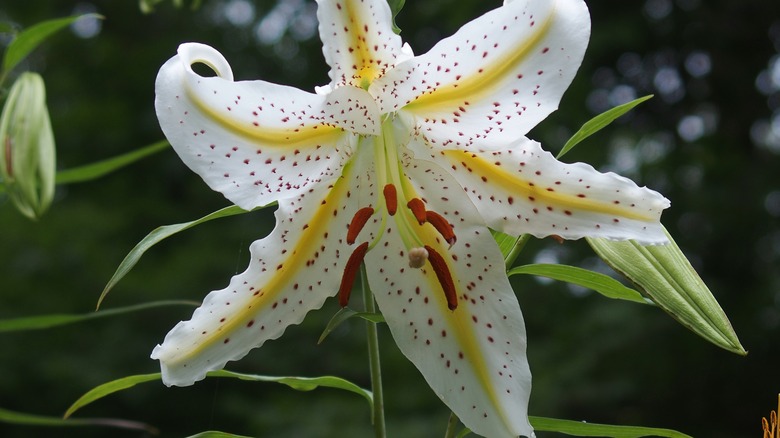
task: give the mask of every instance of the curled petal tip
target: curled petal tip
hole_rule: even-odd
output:
[[[178,48],[177,53],[182,59],[188,71],[192,72],[192,64],[202,63],[210,68],[220,77],[229,81],[233,81],[233,72],[228,62],[220,52],[213,48],[207,45],[198,43],[183,43]]]

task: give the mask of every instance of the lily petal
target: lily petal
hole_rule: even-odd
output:
[[[533,140],[521,139],[508,149],[472,153],[458,150],[436,151],[431,158],[447,168],[469,196],[489,227],[514,235],[529,233],[539,237],[554,235],[567,239],[577,239],[587,236],[620,240],[633,239],[643,244],[660,244],[668,241],[660,222],[661,211],[670,206],[670,202],[660,194],[645,187],[638,187],[633,181],[613,173],[600,173],[591,166],[583,163],[568,164],[560,162]]]
[[[386,70],[402,60],[409,58],[411,54],[409,50],[403,50],[400,36],[394,33],[392,27],[392,13],[386,0],[318,0],[318,10],[319,30],[323,45],[323,53],[328,64],[331,68],[329,75],[333,88],[346,84],[365,89],[375,79],[382,76]]]
[[[344,253],[347,225],[357,209],[358,193],[365,189],[367,199],[373,199],[367,174],[354,172],[354,166],[348,165],[344,175],[331,185],[323,184],[311,191],[280,202],[276,214],[277,224],[273,232],[265,238],[254,242],[250,247],[251,259],[246,271],[233,277],[227,288],[209,293],[189,321],[181,321],[166,336],[164,342],[153,350],[151,357],[161,361],[163,381],[166,385],[186,386],[204,378],[208,371],[222,369],[228,361],[238,360],[267,340],[278,338],[289,325],[300,323],[308,311],[321,307],[326,298],[336,294],[349,253]]]
[[[304,192],[318,182],[331,180],[337,176],[346,156],[353,152],[357,134],[376,134],[379,129],[379,116],[372,98],[365,91],[352,87],[345,87],[323,96],[261,81],[234,82],[230,66],[221,54],[211,47],[202,44],[188,43],[180,46],[178,54],[163,65],[156,79],[156,111],[165,135],[184,162],[204,179],[211,188],[222,193],[231,201],[247,210],[286,197],[291,197]],[[216,73],[217,77],[203,77],[193,71],[192,64],[203,63]]]
[[[421,133],[432,145],[467,148],[477,139],[488,139],[493,142],[512,140],[524,135],[557,107],[563,93],[569,85],[581,63],[590,33],[590,17],[583,0],[531,0],[510,2],[466,24],[452,36],[441,41],[427,53],[400,64],[372,84],[369,92],[376,97],[382,113],[401,110],[411,113]]]
[[[418,368],[434,391],[472,431],[483,436],[500,437],[532,436],[532,429],[526,417],[531,386],[531,376],[526,357],[526,335],[521,311],[504,271],[504,261],[487,228],[477,224],[478,214],[467,198],[463,196],[457,183],[432,163],[414,160],[406,170],[413,190],[427,196],[428,206],[454,222],[458,240],[451,249],[430,224],[420,225],[410,211],[401,209],[387,224],[381,241],[366,257],[370,285],[399,348]],[[445,260],[447,269],[455,284],[458,304],[454,310],[431,263],[427,263],[418,269],[409,268],[407,250],[399,238],[401,214],[411,215],[405,220],[413,225],[418,237]]]

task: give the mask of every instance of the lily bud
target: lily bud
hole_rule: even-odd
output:
[[[40,218],[52,202],[55,183],[55,143],[45,99],[45,86],[42,77],[35,73],[25,72],[17,79],[11,89],[0,117],[0,174],[8,196],[20,212],[32,219]]]

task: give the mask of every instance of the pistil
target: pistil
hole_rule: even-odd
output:
[[[417,269],[423,267],[429,256],[428,251],[424,248],[420,247],[416,247],[409,250],[408,254],[409,262],[409,267]]]

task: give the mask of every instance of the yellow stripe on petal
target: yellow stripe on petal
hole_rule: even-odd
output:
[[[333,229],[333,222],[340,210],[349,191],[352,178],[352,167],[350,163],[311,216],[296,234],[285,237],[296,242],[284,252],[285,257],[274,260],[264,260],[268,270],[275,270],[271,277],[263,279],[262,284],[245,285],[255,293],[242,305],[241,309],[231,312],[229,317],[225,319],[217,329],[203,335],[192,348],[180,350],[179,354],[174,354],[165,360],[167,368],[176,368],[179,364],[189,362],[209,349],[223,343],[227,343],[233,333],[253,325],[258,315],[271,310],[282,303],[288,303],[284,294],[298,278],[304,269],[312,265],[327,238],[330,231],[337,235],[341,230]],[[331,272],[337,283],[341,272]],[[317,294],[328,296],[335,293],[335,289],[324,294]],[[280,324],[290,322],[281,320]]]
[[[373,60],[376,55],[371,52],[368,46],[367,39],[367,33],[369,29],[367,22],[361,18],[353,4],[355,0],[343,0],[343,2],[337,4],[339,8],[344,7],[351,26],[349,30],[350,42],[348,50],[353,60],[353,67],[355,72],[356,80],[353,84],[367,90],[372,81],[379,76],[380,72]]]
[[[253,124],[232,118],[228,114],[209,105],[199,98],[198,94],[187,87],[187,96],[208,119],[233,134],[241,136],[254,143],[259,147],[266,147],[289,148],[304,146],[313,146],[333,143],[344,133],[343,129],[318,122],[314,124],[306,124],[293,128],[277,128],[264,125],[262,119]]]
[[[454,281],[458,299],[458,307],[450,312],[448,308],[448,302],[439,279],[430,265],[424,271],[425,278],[428,284],[428,294],[435,302],[435,309],[442,309],[440,315],[446,319],[445,325],[453,330],[457,343],[462,350],[463,355],[468,358],[469,363],[478,382],[493,407],[499,411],[502,423],[510,424],[507,414],[503,409],[501,398],[496,392],[496,384],[490,372],[490,367],[486,361],[485,352],[474,328],[473,313],[469,308],[472,304],[469,300],[463,298],[469,296],[469,291],[464,289],[466,282],[461,277],[459,268],[454,264],[450,249],[437,230],[429,223],[419,224],[410,209],[406,208],[399,212],[405,216],[403,220],[412,227],[412,232],[416,234],[416,240],[424,243],[430,246],[442,256]],[[421,198],[408,179],[403,178],[404,192],[410,198]]]
[[[401,38],[392,30],[392,16],[388,3],[383,0],[318,0],[318,15],[320,35],[323,42],[323,53],[327,63],[332,67],[329,75],[332,80],[331,85],[335,88],[347,84],[367,90],[371,83],[388,69],[393,67],[403,54]]]
[[[373,293],[399,348],[419,369],[433,390],[472,431],[483,436],[508,436],[529,435],[531,430],[525,415],[530,389],[530,372],[525,355],[526,338],[520,310],[505,273],[503,260],[488,229],[478,224],[479,216],[474,207],[463,195],[463,189],[441,169],[427,161],[411,159],[392,179],[397,187],[398,210],[382,225],[381,240],[366,256],[366,264]],[[428,222],[429,214],[435,212],[442,221]],[[417,199],[423,206],[409,207],[409,200]],[[427,212],[424,219],[420,212],[421,207]]]
[[[588,197],[583,193],[567,193],[552,187],[536,184],[530,179],[523,179],[484,158],[473,153],[455,150],[447,150],[442,153],[456,166],[462,166],[482,177],[483,182],[487,185],[496,187],[496,192],[500,189],[505,192],[515,195],[524,200],[529,200],[543,206],[555,208],[567,212],[581,211],[598,214],[647,222],[657,222],[657,215],[614,201],[610,203],[600,199],[595,199]],[[490,190],[485,190],[485,196],[489,196]]]
[[[545,21],[534,26],[535,30],[529,37],[510,51],[506,51],[483,67],[481,67],[470,76],[457,78],[455,82],[435,87],[429,92],[425,92],[403,109],[413,111],[435,111],[441,109],[447,110],[460,106],[465,102],[478,101],[493,93],[508,79],[515,75],[519,65],[529,57],[550,32],[555,14],[548,14]]]
[[[464,356],[469,358],[469,362],[480,385],[490,401],[492,406],[497,409],[502,417],[501,422],[505,424],[509,423],[506,412],[502,408],[502,400],[496,392],[496,384],[491,377],[490,368],[485,360],[485,353],[473,327],[474,323],[471,318],[472,314],[469,310],[470,303],[462,298],[467,295],[459,276],[457,268],[452,263],[448,248],[437,243],[434,247],[444,258],[453,277],[459,300],[459,305],[455,310],[441,312],[446,319],[446,325],[454,330],[458,345],[462,348]],[[448,309],[448,304],[444,292],[433,270],[428,268],[425,272],[425,277],[428,283],[430,294],[436,301],[436,307],[440,309]],[[425,240],[431,242],[435,237],[429,225],[423,233],[426,235]]]

